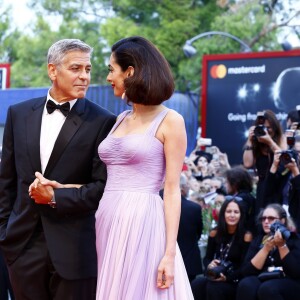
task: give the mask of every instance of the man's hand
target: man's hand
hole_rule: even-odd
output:
[[[32,185],[30,187],[29,194],[32,199],[34,199],[35,203],[40,204],[48,204],[52,199],[54,195],[54,190],[52,186],[47,185],[43,185],[36,179]]]
[[[33,183],[29,186],[29,194],[32,199],[34,199],[35,203],[40,204],[48,204],[52,199],[54,195],[54,188],[61,188],[65,187],[61,184],[55,181],[47,180],[49,179],[44,178],[42,174],[38,172],[35,173],[36,178]]]

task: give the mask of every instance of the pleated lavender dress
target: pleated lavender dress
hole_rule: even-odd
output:
[[[99,153],[101,160],[105,162],[107,166],[108,178],[104,193],[96,213],[96,241],[98,260],[98,267],[97,300],[187,300],[194,299],[192,293],[180,251],[178,245],[176,250],[174,283],[169,289],[161,290],[156,287],[157,269],[165,250],[166,231],[164,218],[163,201],[158,194],[165,176],[165,162],[162,143],[155,136],[158,127],[169,110],[167,108],[158,114],[144,134],[132,134],[118,138],[113,135],[114,130],[131,111],[123,112],[108,136],[99,146]]]

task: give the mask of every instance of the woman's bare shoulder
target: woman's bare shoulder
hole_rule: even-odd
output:
[[[176,126],[184,125],[184,121],[183,116],[176,111],[172,109],[169,109],[164,121],[164,122],[167,126],[171,126],[178,125]]]

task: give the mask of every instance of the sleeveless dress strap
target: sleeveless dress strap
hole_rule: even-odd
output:
[[[147,133],[148,135],[155,136],[158,128],[161,123],[169,111],[169,109],[165,109],[159,113],[154,119],[151,124],[149,129]]]
[[[125,111],[121,113],[118,117],[117,121],[116,122],[113,126],[108,135],[109,135],[115,131],[115,130],[127,115],[130,111],[131,110],[125,110]]]

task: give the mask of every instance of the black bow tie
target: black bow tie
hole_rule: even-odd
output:
[[[61,105],[56,105],[52,100],[48,100],[46,105],[47,111],[49,114],[53,113],[56,109],[60,110],[65,117],[67,116],[70,110],[70,104],[71,103],[67,102]]]

